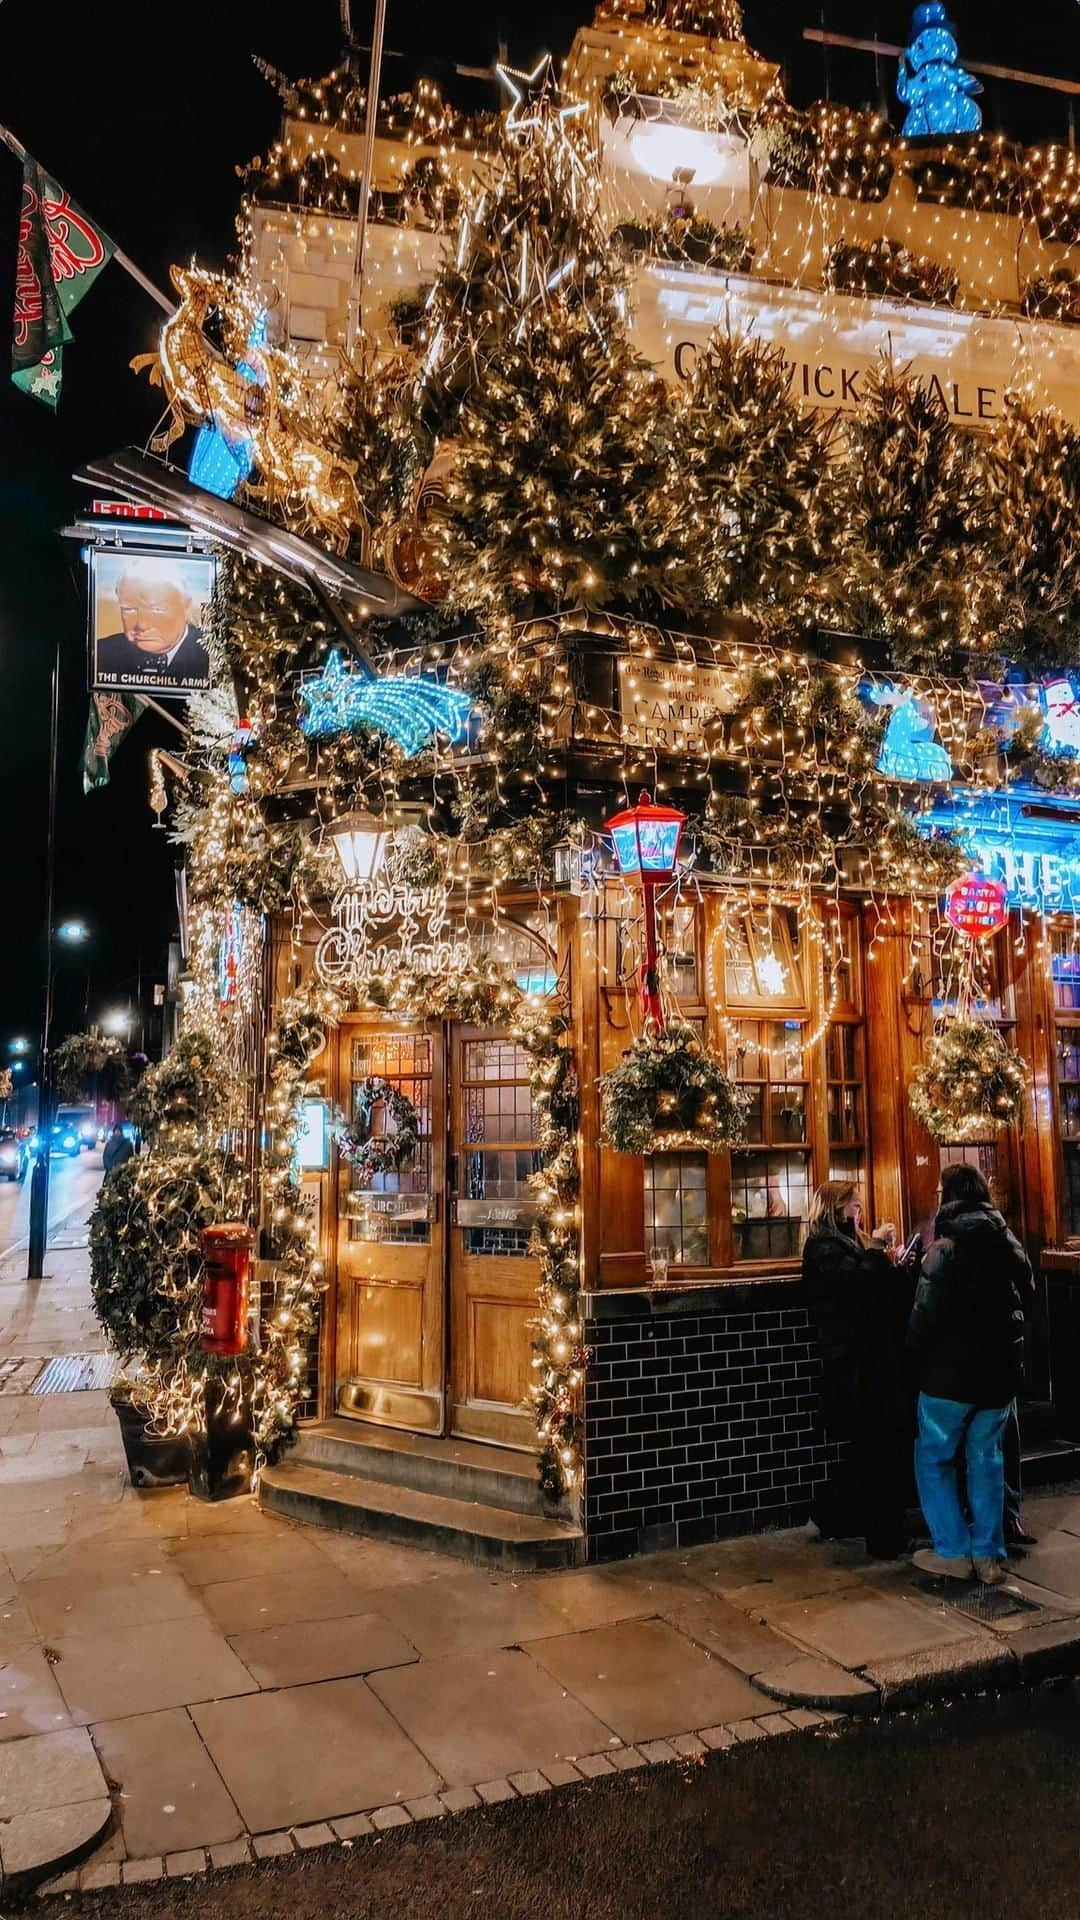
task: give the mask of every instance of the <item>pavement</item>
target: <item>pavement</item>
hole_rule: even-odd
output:
[[[53,1234],[44,1282],[27,1285],[21,1253],[0,1262],[0,1857],[6,1898],[42,1882],[67,1893],[149,1882],[280,1857],[645,1768],[682,1764],[772,1737],[830,1729],[853,1717],[1080,1670],[1080,1486],[1029,1499],[1026,1518],[1039,1538],[1011,1595],[939,1587],[904,1563],[871,1563],[845,1543],[821,1543],[802,1530],[757,1535],[608,1566],[529,1575],[503,1575],[414,1549],[306,1528],[261,1512],[249,1498],[206,1506],[179,1488],[140,1493],[128,1484],[116,1421],[103,1390],[33,1392],[48,1358],[102,1355],[86,1289],[85,1206]]]

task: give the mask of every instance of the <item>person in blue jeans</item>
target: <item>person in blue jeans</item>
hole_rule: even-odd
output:
[[[976,1168],[959,1163],[943,1170],[934,1239],[924,1261],[908,1332],[908,1347],[917,1357],[919,1390],[915,1469],[920,1502],[934,1547],[914,1554],[915,1565],[932,1574],[999,1585],[1005,1579],[1007,1566],[1003,1524],[1004,1478],[1003,1438],[1022,1379],[1024,1334],[1023,1302],[1032,1286],[1028,1257],[993,1206],[985,1179]],[[961,1501],[959,1476],[963,1461],[968,1514]]]

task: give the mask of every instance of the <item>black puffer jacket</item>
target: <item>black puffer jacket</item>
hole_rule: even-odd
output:
[[[926,1394],[979,1407],[1001,1407],[1011,1401],[1022,1385],[1024,1338],[1024,1303],[1033,1285],[1029,1259],[999,1213],[986,1202],[942,1208],[937,1217],[934,1240],[925,1259],[909,1327],[908,1345],[918,1356],[919,1385]]]
[[[827,1430],[840,1436],[870,1427],[910,1428],[912,1422],[911,1400],[904,1382],[901,1361],[902,1329],[897,1326],[896,1304],[898,1277],[886,1253],[877,1246],[864,1247],[853,1232],[827,1230],[810,1234],[803,1248],[802,1271],[807,1307],[817,1329],[822,1362],[821,1415]]]

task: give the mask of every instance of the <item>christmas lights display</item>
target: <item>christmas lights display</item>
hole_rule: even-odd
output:
[[[1028,275],[1064,289],[1055,250],[1080,245],[1080,168],[1063,148],[1024,150],[941,123],[970,101],[942,7],[919,7],[903,84],[934,145],[910,146],[878,116],[784,101],[776,68],[745,46],[739,6],[603,5],[556,83],[551,63],[500,69],[503,112],[466,116],[428,82],[380,104],[364,286],[352,287],[366,94],[348,61],[324,79],[294,83],[265,70],[285,109],[281,137],[245,174],[236,273],[183,268],[156,366],[176,431],[193,433],[192,478],[392,579],[413,598],[401,616],[378,620],[248,556],[224,560],[208,635],[219,689],[190,713],[188,750],[157,772],[188,874],[187,1036],[203,1036],[230,1089],[220,1112],[173,1066],[150,1093],[174,1107],[138,1168],[103,1196],[96,1246],[104,1305],[109,1247],[152,1243],[161,1336],[139,1388],[159,1425],[198,1421],[197,1231],[216,1220],[258,1223],[266,1268],[259,1333],[221,1376],[253,1396],[263,1453],[286,1437],[307,1382],[324,1281],[296,1162],[305,1100],[335,1100],[327,1037],[347,1014],[501,1027],[524,1052],[538,1129],[533,1252],[540,1269],[532,1386],[547,1491],[580,1485],[583,1375],[581,1163],[601,1143],[620,1155],[738,1151],[749,1107],[737,1080],[743,1024],[724,1013],[709,1045],[671,994],[675,916],[707,895],[767,926],[789,913],[812,976],[805,1047],[823,1045],[840,995],[835,927],[843,901],[859,900],[869,962],[895,934],[899,898],[926,911],[957,877],[987,870],[1011,835],[1051,831],[1029,796],[1064,805],[1079,781],[1072,673],[1080,656],[1080,429],[1047,401],[1046,382],[1068,389],[1065,313],[1033,290],[1025,320],[1017,267],[978,253],[982,209],[1018,223]],[[929,1041],[911,1105],[936,1140],[982,1140],[1017,1114],[1024,1065],[989,1021],[973,1017],[969,997]],[[586,1087],[593,1135],[581,1132],[574,991],[561,959],[497,964],[485,943],[509,923],[547,922],[566,888],[590,935],[618,920],[603,1009],[623,1056]],[[670,870],[654,998],[642,1007],[640,889],[617,875],[602,825],[646,789],[687,824]],[[372,1073],[336,1135],[338,1157],[366,1177],[407,1167],[419,1140],[416,1109],[391,1079]],[[961,343],[1007,310],[1015,379],[967,391],[923,356],[919,326]],[[317,251],[335,297],[290,341],[290,287]],[[810,299],[831,387],[794,362],[783,313]],[[1064,818],[1053,823],[1061,871],[1009,905],[1034,914],[1068,900]],[[359,815],[386,866],[342,884],[343,849]],[[769,943],[758,957],[763,996],[782,1001],[786,964]],[[882,301],[901,347],[887,354],[856,309]],[[640,345],[650,290],[659,290],[665,360]],[[712,331],[684,335],[699,308]],[[218,974],[228,928],[228,997]]]

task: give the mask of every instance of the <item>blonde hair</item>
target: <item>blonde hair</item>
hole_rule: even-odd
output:
[[[805,1230],[805,1238],[824,1233],[838,1233],[842,1231],[841,1222],[842,1210],[851,1199],[860,1195],[859,1183],[843,1180],[827,1180],[819,1185],[813,1195],[808,1212]],[[861,1241],[865,1238],[856,1227],[856,1235]]]

